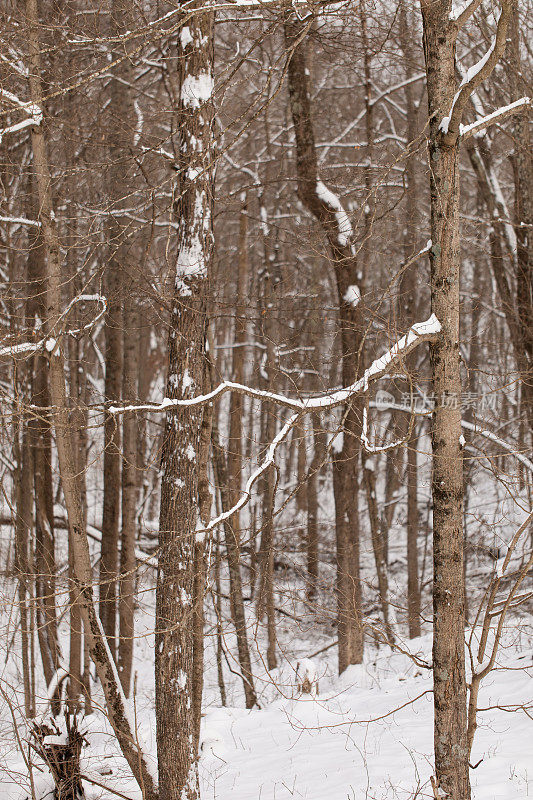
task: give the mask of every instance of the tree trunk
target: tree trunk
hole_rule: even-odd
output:
[[[240,517],[237,513],[223,523],[227,555],[230,591],[230,610],[233,624],[236,632],[237,648],[244,690],[246,707],[253,708],[257,702],[252,673],[240,568]],[[243,396],[239,393],[232,393],[230,398],[228,451],[226,459],[219,440],[218,425],[215,417],[213,421],[211,436],[213,444],[213,465],[223,512],[228,511],[237,501],[240,495],[242,475],[242,432]],[[246,307],[248,275],[247,233],[248,227],[247,204],[244,200],[239,217],[239,264],[237,279],[237,293],[236,316],[232,357],[232,368],[233,380],[242,383],[244,379],[244,358],[247,329],[246,320]]]
[[[320,421],[318,417],[313,421],[317,427],[311,426],[311,433],[314,449],[307,480],[307,575],[306,596],[309,603],[316,602],[318,594],[319,572],[319,536],[318,513],[319,509],[318,494],[320,471],[326,458],[327,446],[325,433],[320,428]]]
[[[48,337],[50,396],[54,407],[53,418],[61,479],[68,519],[76,585],[85,630],[91,655],[95,663],[105,696],[109,719],[117,737],[124,756],[147,800],[155,800],[158,792],[149,765],[140,749],[130,723],[125,699],[120,686],[120,681],[95,606],[92,585],[92,572],[73,447],[73,434],[65,387],[64,357],[62,348],[60,322],[62,310],[61,288],[62,284],[60,249],[52,203],[51,188],[52,183],[43,128],[34,125],[31,134],[34,168],[39,202],[39,214],[44,245],[46,270],[46,313],[43,327]],[[31,102],[43,109],[41,74],[38,9],[37,0],[26,0],[27,37],[29,54],[29,81]]]
[[[406,415],[402,415],[405,420],[402,431],[403,436],[408,436],[406,443],[407,517],[407,607],[409,638],[415,638],[421,635],[421,602],[418,557],[418,467],[417,463],[418,437],[416,423],[412,425],[410,434]],[[406,224],[404,242],[404,255],[407,260],[418,251],[420,241],[419,226],[417,172],[417,156],[414,154],[407,158],[405,168],[406,186]],[[422,304],[418,296],[420,283],[419,275],[420,265],[415,262],[404,271],[400,279],[398,319],[401,329],[418,316],[418,311]],[[406,66],[405,73],[406,80],[412,79],[414,73],[411,60],[410,18],[405,0],[402,0],[399,11],[399,35]],[[415,141],[418,134],[417,114],[412,85],[408,83],[404,89],[407,118],[407,139],[409,144]],[[416,353],[406,359],[407,368],[411,376],[416,370]],[[405,382],[404,391],[411,391],[411,385]]]
[[[32,525],[32,454],[29,446],[27,426],[23,415],[16,417],[13,427],[18,429],[14,431],[15,483],[16,514],[15,525],[15,571],[18,581],[18,596],[21,631],[21,654],[23,677],[25,717],[29,720],[35,716],[34,676],[32,680],[32,663],[30,657],[30,638],[32,634],[30,620],[32,614],[31,593],[31,561],[30,548]]]
[[[199,505],[199,464],[202,435],[203,408],[194,406],[172,409],[167,413],[161,463],[161,502],[159,536],[159,556],[156,601],[156,711],[160,800],[197,800],[199,792],[194,708],[194,644],[193,611],[195,544]],[[213,115],[212,92],[213,70],[213,13],[193,15],[188,22],[188,37],[178,37],[177,58],[180,97],[176,111],[177,154],[176,216],[179,222],[177,237],[177,267],[170,322],[168,371],[166,396],[177,399],[191,397],[203,390],[206,351],[208,272],[210,268],[213,248],[212,216],[213,176],[211,159]],[[193,92],[190,86],[201,86],[201,91]]]
[[[376,493],[376,481],[373,458],[363,454],[363,472],[373,551],[378,583],[378,593],[382,614],[385,633],[388,642],[392,645],[395,639],[391,622],[388,598],[388,577],[384,541],[380,524]]]
[[[119,623],[118,669],[125,697],[130,696],[134,647],[134,600],[136,577],[136,560],[135,553],[137,526],[136,512],[138,493],[137,458],[138,446],[137,438],[138,430],[138,420],[133,414],[126,414],[123,423],[122,466],[122,517],[120,561]],[[134,402],[137,398],[139,340],[139,314],[137,308],[137,297],[133,295],[133,287],[129,286],[124,295],[124,309],[123,372],[122,395],[125,402]]]
[[[361,355],[362,335],[361,293],[359,286],[362,276],[358,270],[350,221],[339,200],[319,179],[312,119],[305,42],[306,22],[299,21],[291,11],[286,13],[284,27],[286,46],[291,53],[288,66],[289,97],[296,142],[296,167],[299,198],[309,212],[317,219],[328,242],[332,266],[335,271],[339,302],[338,323],[342,352],[342,378],[344,385],[349,385],[362,371],[363,365]],[[349,664],[362,662],[363,653],[363,631],[361,614],[360,547],[358,501],[360,445],[362,410],[361,400],[357,398],[348,405],[342,418],[344,422],[341,429],[342,447],[333,457],[333,472],[337,551],[337,583],[339,658],[339,672],[344,671]]]
[[[99,583],[100,591],[100,615],[112,654],[116,658],[116,632],[118,555],[121,475],[120,428],[119,418],[106,412],[104,416],[104,432],[102,530]],[[105,399],[110,403],[119,402],[121,397],[122,377],[122,330],[121,265],[119,256],[110,258],[106,273],[105,285],[107,300],[107,308],[105,324]],[[113,241],[112,233],[109,240]]]
[[[267,628],[267,667],[271,670],[277,667],[276,650],[275,614],[274,591],[274,509],[277,478],[276,466],[272,465],[266,471],[263,477],[262,488],[261,533],[258,557],[260,572],[258,594],[256,604],[258,618],[262,620],[266,612]],[[276,388],[275,342],[277,341],[277,331],[273,312],[275,301],[279,296],[278,290],[281,280],[274,272],[278,265],[275,257],[268,259],[264,269],[263,292],[263,302],[264,336],[266,340],[266,391],[274,392]],[[263,444],[266,449],[276,436],[278,415],[275,407],[265,405]]]
[[[254,686],[247,633],[240,567],[239,563],[240,553],[230,520],[225,520],[223,524],[224,529],[230,588],[230,608],[233,624],[235,628],[239,661],[245,696],[246,708],[253,708],[257,703],[257,698]],[[211,435],[212,439],[213,464],[215,475],[215,481],[219,491],[222,511],[227,512],[231,507],[228,494],[229,484],[227,473],[226,461],[218,438],[218,426],[215,418],[213,422]]]
[[[455,91],[455,68],[453,32],[449,20],[451,0],[421,1],[422,7],[430,125],[429,153],[431,206],[431,309],[441,323],[441,335],[430,347],[435,408],[432,421],[433,472],[432,476],[434,573],[433,580],[433,653],[435,770],[439,788],[452,800],[468,800],[470,793],[466,736],[466,690],[465,667],[463,558],[464,544],[463,521],[463,468],[460,442],[461,430],[460,394],[461,387],[459,343],[459,188],[458,143],[445,144],[439,125],[443,117],[451,107]]]
[[[61,656],[59,646],[55,593],[55,547],[53,507],[54,503],[52,475],[52,440],[50,423],[45,413],[33,415],[27,424],[33,464],[33,492],[35,511],[35,552],[34,557],[35,579],[35,603],[37,630],[45,681],[49,685],[58,669]],[[43,243],[40,234],[31,248],[28,259],[29,296],[26,305],[26,323],[32,330],[45,315]],[[50,404],[47,361],[43,354],[36,354],[33,358],[33,367],[31,371],[31,402],[33,406],[47,408]],[[60,711],[58,696],[52,699],[52,710],[56,714]],[[38,208],[38,199],[33,197],[33,205]]]
[[[517,314],[520,325],[522,349],[527,366],[522,377],[522,396],[529,424],[530,440],[533,435],[533,202],[531,190],[533,183],[533,158],[530,140],[530,108],[525,105],[523,110],[514,117],[513,124],[514,151],[512,159],[515,189],[515,209],[514,218],[517,245],[516,264],[516,282]],[[520,47],[520,23],[518,2],[514,1],[511,21],[509,47],[512,102],[528,93],[529,87],[522,70]]]
[[[106,240],[109,247],[104,279],[107,298],[107,310],[105,320],[105,399],[113,404],[120,400],[123,383],[124,334],[123,303],[125,290],[131,290],[131,286],[126,287],[126,278],[131,269],[129,265],[131,244],[130,220],[120,214],[121,208],[128,203],[132,193],[131,158],[134,109],[132,99],[132,71],[129,59],[121,59],[109,81],[109,103],[106,109],[107,139],[109,146],[109,165],[105,175],[108,200],[111,212],[105,219]],[[117,617],[119,558],[119,535],[121,504],[121,431],[118,417],[104,413],[104,457],[103,480],[102,535],[100,567],[100,614],[113,656],[117,658]],[[107,27],[110,36],[119,36],[133,26],[132,4],[123,0],[111,0]],[[120,58],[123,49],[117,48],[112,57]],[[128,512],[131,501],[129,497],[125,504]],[[132,492],[132,479],[126,475]],[[128,380],[133,389],[133,374]],[[127,520],[127,527],[131,526],[131,520]],[[131,441],[127,444],[131,452]]]

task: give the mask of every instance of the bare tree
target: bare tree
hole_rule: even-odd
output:
[[[161,463],[161,498],[158,575],[156,598],[156,706],[159,783],[161,800],[172,800],[177,797],[194,800],[199,797],[195,721],[191,709],[194,697],[194,630],[192,621],[194,586],[195,544],[199,507],[198,490],[203,408],[194,407],[168,411],[166,420]],[[181,32],[178,47],[178,106],[175,110],[178,142],[177,150],[176,217],[178,221],[176,275],[170,322],[168,371],[166,394],[168,398],[189,398],[202,389],[204,383],[207,323],[207,299],[208,279],[213,247],[212,217],[213,187],[212,157],[213,93],[213,14],[208,12],[193,16]]]
[[[459,340],[460,279],[459,168],[458,160],[463,112],[472,93],[491,72],[503,53],[512,4],[503,0],[494,40],[485,57],[470,70],[458,90],[456,83],[455,45],[458,33],[481,3],[474,0],[453,14],[451,0],[421,1],[424,35],[430,131],[429,150],[431,205],[431,294],[432,310],[443,325],[441,334],[431,347],[433,389],[436,401],[432,424],[433,468],[432,476],[434,573],[433,594],[434,639],[433,656],[435,724],[435,767],[438,786],[453,800],[468,800],[470,793],[467,736],[464,625],[464,586],[463,475],[461,437],[461,386]]]

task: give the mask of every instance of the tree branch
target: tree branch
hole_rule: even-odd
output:
[[[531,99],[526,96],[506,106],[500,108],[488,115],[468,125],[464,126],[460,125],[460,135],[463,140],[467,140],[472,136],[485,132],[486,128],[520,111],[531,104]]]
[[[465,107],[473,91],[489,76],[500,59],[506,47],[506,34],[512,11],[512,0],[502,0],[502,8],[498,23],[495,37],[493,42],[483,57],[473,66],[469,68],[454,98],[449,114],[442,119],[440,126],[443,143],[447,146],[454,146],[459,137],[461,121]]]

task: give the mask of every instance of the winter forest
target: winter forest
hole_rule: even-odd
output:
[[[520,800],[533,795],[533,229],[530,82],[533,62],[530,0],[0,0],[0,799],[19,800]]]

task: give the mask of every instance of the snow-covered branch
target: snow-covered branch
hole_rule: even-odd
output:
[[[524,466],[533,476],[533,462],[514,445],[501,438],[496,434],[485,427],[481,427],[477,424],[471,423],[465,420],[461,420],[461,427],[496,444],[512,456]],[[385,402],[381,401],[370,401],[369,407],[382,411],[391,410],[397,410],[412,414],[417,414],[427,416],[428,412],[418,409],[414,406],[408,407],[402,404],[393,402]],[[381,448],[376,450],[381,452]]]
[[[274,462],[275,454],[278,447],[285,440],[292,429],[297,423],[304,412],[297,412],[290,417],[271,442],[266,455],[262,462],[253,472],[247,480],[245,487],[236,503],[229,509],[211,520],[205,528],[197,530],[197,536],[201,537],[212,530],[219,524],[228,519],[245,506],[251,496],[251,490],[256,482]]]
[[[460,134],[460,125],[464,110],[469,99],[475,89],[490,75],[505,49],[506,45],[506,36],[512,10],[512,0],[502,0],[502,7],[498,21],[496,33],[492,42],[487,51],[479,61],[468,69],[454,97],[449,113],[443,117],[440,126],[444,143],[450,146],[455,144]]]
[[[500,108],[488,115],[466,126],[460,125],[460,135],[464,141],[474,135],[484,133],[487,127],[500,121],[514,114],[519,112],[522,108],[530,105],[532,100],[526,96],[506,106]]]
[[[54,353],[57,349],[58,340],[53,336],[48,336],[32,342],[24,342],[16,344],[10,344],[0,347],[0,359],[24,357],[28,357],[38,352],[46,350],[49,353]],[[92,295],[86,294],[79,295],[70,302],[58,321],[58,324],[66,318],[70,310],[77,304],[81,302],[96,302],[100,307],[98,313],[87,323],[78,328],[61,331],[61,334],[70,336],[78,334],[93,327],[103,315],[107,309],[106,299],[104,296],[96,294]]]
[[[16,217],[0,216],[0,222],[11,224],[15,224],[41,228],[41,224],[39,221],[28,219],[24,217]]]
[[[45,347],[46,339],[41,339],[35,342],[25,342],[17,344],[7,345],[0,347],[0,359],[10,357],[15,359],[19,357],[26,357],[32,355]]]
[[[43,115],[41,108],[32,102],[26,102],[21,100],[15,95],[4,89],[0,89],[0,98],[3,98],[13,104],[14,106],[23,111],[28,115],[26,119],[5,128],[0,128],[0,143],[5,134],[17,132],[31,126],[38,126],[42,123]]]
[[[320,410],[329,410],[342,405],[354,397],[367,391],[369,385],[382,377],[398,366],[411,351],[424,341],[434,341],[440,332],[442,326],[434,314],[427,320],[416,324],[385,353],[371,364],[362,377],[347,387],[330,393],[304,399],[294,398],[229,381],[223,382],[210,392],[196,397],[187,399],[165,398],[161,403],[123,406],[111,406],[107,411],[112,414],[141,411],[156,412],[165,412],[173,408],[197,406],[213,401],[224,394],[233,391],[242,393],[256,399],[272,402],[276,405],[300,412],[308,413]]]

